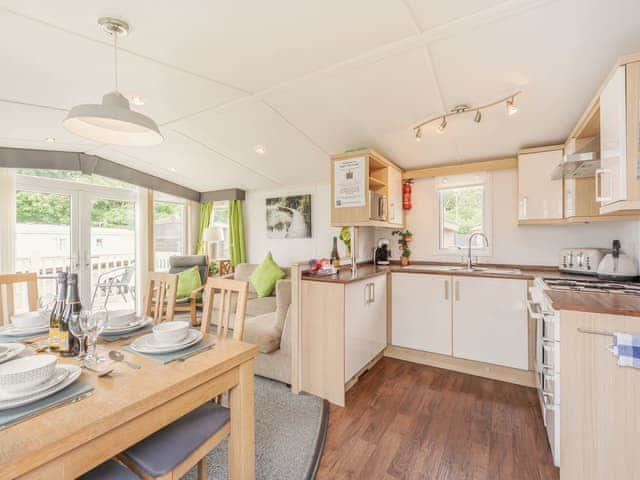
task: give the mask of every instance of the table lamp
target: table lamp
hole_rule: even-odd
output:
[[[214,227],[205,228],[203,240],[208,243],[208,253],[209,261],[214,261],[217,257],[217,246],[220,241],[224,240],[224,235],[222,229]]]

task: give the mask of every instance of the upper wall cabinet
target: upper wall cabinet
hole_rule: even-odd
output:
[[[338,155],[331,156],[331,226],[368,226],[391,227],[399,228],[403,226],[402,197],[402,172],[400,168],[376,152],[370,149],[365,149]]]
[[[518,155],[518,200],[519,210],[518,215],[519,223],[535,223],[543,221],[563,220],[563,179],[551,180],[551,175],[555,167],[561,163],[563,158],[563,150],[561,145],[548,147],[521,150]]]
[[[600,93],[599,102],[600,111],[601,167],[596,174],[596,191],[597,199],[601,204],[600,212],[604,214],[617,213],[640,213],[640,168],[638,160],[639,150],[640,108],[640,60],[618,66],[610,76]]]

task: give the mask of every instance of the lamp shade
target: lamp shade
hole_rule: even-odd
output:
[[[209,242],[218,242],[224,240],[224,236],[221,228],[211,227],[204,230],[204,236],[203,240]]]
[[[150,118],[140,113],[131,110],[128,99],[116,90],[104,95],[101,104],[91,104],[79,105],[72,108],[63,122],[63,126],[71,132],[80,136],[100,143],[131,146],[150,146],[159,144],[164,140],[156,123]]]

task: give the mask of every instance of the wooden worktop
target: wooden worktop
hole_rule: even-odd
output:
[[[632,316],[640,317],[640,296],[616,293],[596,292],[584,292],[568,290],[546,290],[545,293],[552,301],[552,307],[556,310],[566,310],[617,315]]]
[[[302,276],[302,280],[335,283],[350,283],[391,272],[398,273],[417,273],[443,275],[450,275],[531,280],[537,277],[546,277],[584,280],[586,276],[562,273],[556,267],[542,266],[486,264],[477,264],[478,267],[493,268],[517,269],[521,272],[497,272],[442,270],[436,268],[443,265],[451,265],[451,263],[433,262],[416,262],[411,265],[404,267],[396,263],[386,266],[375,265],[368,263],[358,265],[357,274],[354,278],[350,266],[342,267],[336,275],[317,276],[305,271]],[[433,270],[426,269],[429,266],[434,266]],[[411,268],[417,265],[421,268]]]

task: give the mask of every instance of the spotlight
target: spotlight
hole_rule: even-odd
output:
[[[447,125],[446,115],[442,117],[442,121],[440,124],[436,129],[438,133],[443,133]]]
[[[509,116],[516,114],[519,110],[515,103],[515,96],[512,97],[506,101],[507,111]]]
[[[475,115],[474,118],[474,122],[479,123],[480,123],[482,119],[482,115],[480,111],[481,110],[477,110]]]
[[[420,142],[422,137],[422,132],[421,127],[418,127],[415,132],[415,138],[417,142]]]

